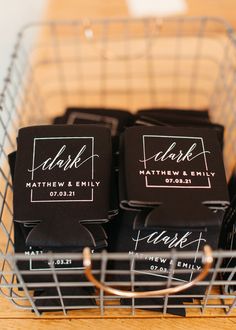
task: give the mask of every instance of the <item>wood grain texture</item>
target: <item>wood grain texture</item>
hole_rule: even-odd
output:
[[[192,16],[216,16],[226,20],[227,21],[236,29],[236,22],[235,7],[236,5],[235,0],[223,0],[225,1],[217,0],[187,0],[188,7],[188,11],[187,15]]]
[[[87,17],[92,18],[117,17],[125,16],[129,15],[127,6],[126,1],[122,0],[117,1],[117,0],[102,1],[102,0],[50,0],[48,3],[48,8],[45,14],[45,19],[54,19],[58,20],[85,18]]]
[[[197,330],[201,329],[214,330],[217,328],[223,330],[233,330],[236,326],[236,319],[227,319],[223,320],[218,318],[212,319],[204,319],[156,319],[157,320],[149,319],[136,319],[128,320],[124,319],[110,320],[77,320],[73,319],[63,320],[56,319],[50,320],[32,320],[28,319],[24,320],[20,319],[12,320],[4,320],[1,324],[1,330],[5,330],[14,329],[14,330],[29,329],[40,330],[45,329],[49,330],[57,328],[67,330],[72,329],[95,330],[93,329],[119,330],[123,330],[127,329],[134,330],[138,329],[141,330],[153,329],[164,330],[170,329],[175,330],[181,330],[186,329]]]
[[[108,1],[96,0],[50,0],[48,3],[48,7],[44,17],[47,19],[75,19],[88,17],[89,18],[118,17],[129,16],[129,11],[125,0],[112,0]],[[186,0],[188,7],[187,16],[217,16],[227,20],[236,29],[235,0],[197,0]]]

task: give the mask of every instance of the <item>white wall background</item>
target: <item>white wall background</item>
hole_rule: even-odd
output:
[[[21,27],[29,22],[36,21],[41,19],[48,0],[0,0],[0,91],[3,84],[3,80],[6,74],[6,71],[10,61],[10,54],[12,53],[14,44],[16,40],[16,36]]]

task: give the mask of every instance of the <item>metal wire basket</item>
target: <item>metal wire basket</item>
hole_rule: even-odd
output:
[[[92,271],[87,257],[82,265],[83,254],[68,253],[54,254],[14,254],[12,200],[12,188],[7,155],[16,148],[16,135],[19,128],[26,125],[50,123],[54,116],[62,114],[66,107],[75,105],[125,108],[131,110],[149,107],[161,107],[198,109],[208,109],[212,120],[225,126],[225,141],[224,156],[226,171],[229,176],[235,163],[236,155],[236,39],[231,27],[220,19],[203,17],[202,18],[142,19],[94,20],[38,23],[27,26],[19,33],[0,100],[0,252],[0,282],[1,294],[18,308],[32,310],[38,315],[43,311],[61,311],[65,314],[70,310],[75,310],[79,313],[86,309],[90,312],[85,315],[126,317],[131,315],[142,316],[145,312],[139,310],[154,310],[160,312],[147,312],[149,316],[166,314],[170,308],[199,312],[210,311],[211,315],[235,315],[236,303],[236,293],[229,289],[236,285],[234,277],[235,269],[222,265],[224,258],[236,258],[236,251],[213,251],[214,264],[208,261],[209,278],[192,284],[206,287],[206,294],[198,295],[188,294],[184,292],[170,295],[171,291],[157,292],[151,296],[160,298],[156,304],[139,304],[134,294],[128,295],[131,299],[126,304],[120,305],[121,299],[127,297],[124,291],[118,291],[119,296],[111,294],[109,287],[122,287],[134,293],[136,287],[140,285],[133,270],[115,270],[109,267],[111,261],[120,260],[134,262],[134,258],[130,255],[122,253],[95,253],[91,259],[100,266]],[[193,259],[193,253],[172,252],[159,252],[157,257],[170,258],[175,260],[165,282],[167,289],[179,285],[172,278],[173,272],[191,273],[191,269],[176,269],[176,262],[182,258]],[[94,282],[100,289],[88,294],[72,294],[67,292],[66,288],[94,287]],[[34,288],[55,288],[52,294],[45,297],[35,297]],[[170,298],[192,298],[191,303],[175,304]],[[113,275],[128,274],[129,280],[114,280]],[[21,271],[18,265],[23,261],[30,265],[29,270]],[[35,303],[36,299],[49,300],[55,303],[40,305]],[[85,270],[93,282],[79,280]],[[46,263],[47,267],[39,269],[32,267],[37,262]],[[29,274],[36,277],[34,283],[27,282],[24,277]],[[68,269],[64,266],[69,259],[70,264],[75,262],[78,267]],[[153,287],[153,280],[140,283],[146,287]],[[203,252],[198,252],[194,257],[205,261]],[[156,290],[163,287],[163,281],[155,281]],[[50,276],[50,280],[37,280],[40,275]],[[92,307],[87,301],[92,298],[95,303]],[[91,274],[100,282],[96,284]],[[142,298],[147,298],[150,293],[145,293]],[[222,279],[222,273],[229,275]]]

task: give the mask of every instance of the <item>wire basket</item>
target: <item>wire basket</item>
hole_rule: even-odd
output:
[[[35,23],[26,27],[19,33],[1,96],[0,129],[0,262],[1,269],[0,278],[1,294],[19,308],[33,311],[38,315],[43,311],[61,311],[65,314],[70,310],[76,310],[76,314],[88,310],[87,316],[128,317],[132,315],[162,315],[168,313],[169,308],[184,309],[197,315],[206,311],[212,315],[236,315],[236,296],[232,289],[236,284],[234,277],[235,269],[227,267],[222,263],[225,258],[236,258],[236,251],[221,251],[213,252],[214,263],[210,267],[208,279],[201,279],[195,286],[206,286],[206,293],[201,295],[193,295],[184,292],[170,295],[165,292],[153,297],[160,298],[156,304],[143,304],[132,296],[128,303],[121,305],[122,293],[118,296],[105,292],[104,287],[93,291],[90,295],[68,293],[67,288],[94,288],[94,284],[88,281],[79,281],[84,272],[83,255],[74,253],[48,254],[14,254],[12,200],[12,188],[7,155],[16,148],[16,135],[19,128],[27,125],[51,123],[54,116],[62,114],[67,107],[77,105],[82,106],[113,107],[134,110],[141,108],[163,107],[200,110],[208,109],[212,120],[225,126],[225,138],[224,157],[228,178],[235,164],[236,154],[236,39],[231,27],[220,19],[203,17],[201,18],[142,19],[95,20]],[[91,258],[98,266],[90,272],[105,286],[114,287],[120,286],[132,292],[140,285],[133,271],[124,269],[115,270],[110,267],[111,261],[121,260],[134,263],[134,258],[127,253],[95,253]],[[191,253],[171,252],[158,252],[158,257],[171,258],[175,261],[164,283],[168,289],[177,285],[170,275],[174,272],[191,273],[189,269],[177,269],[176,264],[180,258],[204,258],[204,252]],[[41,288],[51,287],[56,289],[46,297],[34,297],[34,287]],[[170,298],[190,298],[192,303],[175,304]],[[129,280],[114,280],[113,276],[128,273]],[[22,271],[19,267],[19,262],[29,263],[29,270]],[[34,302],[49,299],[55,302],[43,306]],[[25,275],[35,276],[34,283],[26,282]],[[48,265],[40,269],[32,267],[39,262]],[[50,280],[37,280],[40,275],[50,276]],[[163,287],[163,281],[155,281],[155,288]],[[64,266],[68,262],[78,266],[69,269]],[[153,287],[153,281],[145,281],[142,285]],[[92,307],[87,301],[92,298],[95,303]]]

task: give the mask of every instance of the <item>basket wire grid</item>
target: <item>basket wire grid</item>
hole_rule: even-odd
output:
[[[41,311],[60,310],[66,314],[68,310],[91,309],[91,305],[85,303],[87,298],[94,298],[97,302],[92,311],[97,310],[98,316],[109,315],[110,310],[126,310],[127,315],[136,315],[138,309],[156,309],[165,315],[169,308],[204,311],[213,309],[225,315],[234,314],[236,306],[236,296],[232,289],[236,284],[234,268],[226,268],[222,263],[225,258],[236,258],[236,251],[213,251],[214,263],[210,271],[210,278],[197,284],[206,287],[206,293],[202,295],[194,295],[182,293],[170,297],[194,298],[194,303],[174,304],[168,295],[159,296],[162,300],[159,305],[137,304],[137,299],[131,299],[127,305],[120,305],[120,297],[105,294],[103,290],[96,291],[91,295],[65,295],[63,288],[93,287],[92,283],[78,281],[83,271],[82,264],[83,257],[80,253],[42,254],[38,250],[38,255],[14,254],[12,199],[12,186],[8,163],[8,154],[16,149],[16,138],[19,127],[35,124],[46,124],[51,122],[54,116],[62,114],[66,107],[75,105],[124,108],[133,111],[140,108],[161,107],[202,110],[208,109],[212,120],[225,126],[225,139],[224,156],[226,172],[229,176],[235,164],[236,154],[236,124],[235,120],[236,108],[236,39],[232,29],[228,24],[216,18],[203,18],[139,19],[95,20],[35,23],[26,27],[19,33],[0,99],[0,229],[1,267],[0,280],[1,294],[18,308],[32,310],[38,315]],[[115,270],[109,266],[109,261],[121,260],[129,262],[138,262],[129,254],[104,252],[93,254],[93,260],[98,261],[100,266],[92,272],[100,281],[111,286],[117,285],[135,290],[138,285],[153,286],[153,281],[139,283],[133,271],[123,269]],[[191,253],[172,251],[158,253],[159,257],[174,259],[165,283],[168,287],[179,284],[172,279],[172,273],[191,273],[188,269],[177,269],[176,264],[180,257],[202,259],[203,252]],[[53,295],[36,299],[53,299],[60,303],[41,307],[36,305],[33,291],[35,287],[39,288],[56,287]],[[18,266],[19,261],[25,261],[31,265],[35,262],[46,262],[49,266],[42,270],[21,270]],[[71,260],[81,265],[76,269],[61,269],[58,265],[66,260]],[[62,281],[60,275],[79,276],[77,281]],[[51,275],[52,281],[37,281],[38,275]],[[128,274],[129,280],[115,280],[115,275]],[[26,282],[24,276],[29,274],[37,279],[33,283]],[[155,287],[163,287],[163,281],[155,281]],[[75,305],[67,305],[68,299],[74,299]],[[223,273],[228,275],[228,280],[221,277]],[[78,298],[85,301],[78,304]]]

